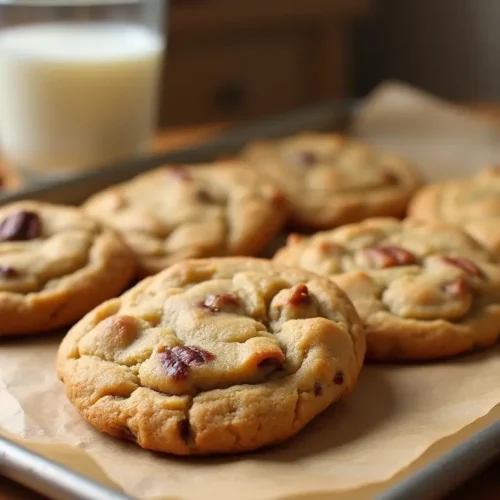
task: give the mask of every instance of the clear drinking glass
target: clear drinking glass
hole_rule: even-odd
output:
[[[166,0],[0,0],[0,135],[1,153],[6,163],[25,177],[37,177],[94,168],[137,156],[146,152],[156,125],[159,83],[165,46]]]

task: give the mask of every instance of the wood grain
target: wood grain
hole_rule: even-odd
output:
[[[214,0],[202,2],[179,1],[172,6],[171,21],[169,26],[172,37],[184,35],[191,36],[202,36],[212,32],[221,33],[228,29],[246,29],[256,26],[260,28],[268,24],[290,25],[298,22],[322,20],[326,17],[339,16],[346,18],[357,17],[368,12],[371,6],[372,0],[254,0],[245,2],[232,0]]]
[[[162,126],[179,125],[224,120],[246,120],[313,104],[322,99],[344,98],[348,95],[352,54],[350,40],[360,18],[369,16],[372,0],[178,0],[173,2],[168,15],[169,43],[164,62],[161,92],[160,117]]]

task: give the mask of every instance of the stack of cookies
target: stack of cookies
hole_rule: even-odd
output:
[[[181,455],[245,452],[281,442],[298,433],[310,420],[353,390],[365,360],[400,362],[438,359],[493,345],[500,334],[500,236],[496,237],[496,216],[500,217],[500,177],[492,168],[474,180],[422,188],[416,168],[399,158],[337,134],[306,133],[276,141],[261,141],[248,145],[238,158],[208,164],[165,166],[92,196],[80,209],[32,202],[19,203],[0,208],[0,336],[42,333],[73,324],[58,350],[57,369],[69,397],[82,417],[103,433],[135,442],[143,448]],[[289,234],[287,244],[268,259],[260,258],[282,234]]]

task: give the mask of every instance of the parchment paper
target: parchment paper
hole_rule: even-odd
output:
[[[438,181],[453,177],[466,177],[479,167],[500,163],[500,121],[477,116],[465,108],[453,105],[428,94],[396,82],[391,82],[382,85],[374,91],[361,108],[354,122],[352,132],[363,140],[399,154],[417,163],[426,181]]]
[[[294,439],[280,447],[248,455],[202,459],[177,459],[144,451],[132,444],[106,437],[86,425],[66,399],[63,387],[54,374],[54,361],[60,335],[42,339],[33,338],[0,342],[0,431],[48,457],[64,463],[97,480],[115,485],[136,498],[247,500],[289,498],[368,499],[410,470],[459,443],[466,436],[500,414],[498,380],[500,369],[500,347],[446,362],[405,366],[372,365],[365,368],[355,393],[317,418]],[[500,139],[496,146],[492,138],[500,136],[500,123],[480,119],[407,88],[392,84],[379,89],[361,110],[355,124],[355,132],[373,142],[404,153],[423,166],[427,177],[448,175],[456,164],[462,174],[500,157]]]

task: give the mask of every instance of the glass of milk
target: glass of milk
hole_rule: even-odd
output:
[[[0,142],[2,159],[26,178],[37,178],[97,168],[139,156],[147,152],[156,123],[159,83],[165,45],[166,0],[0,0]]]

